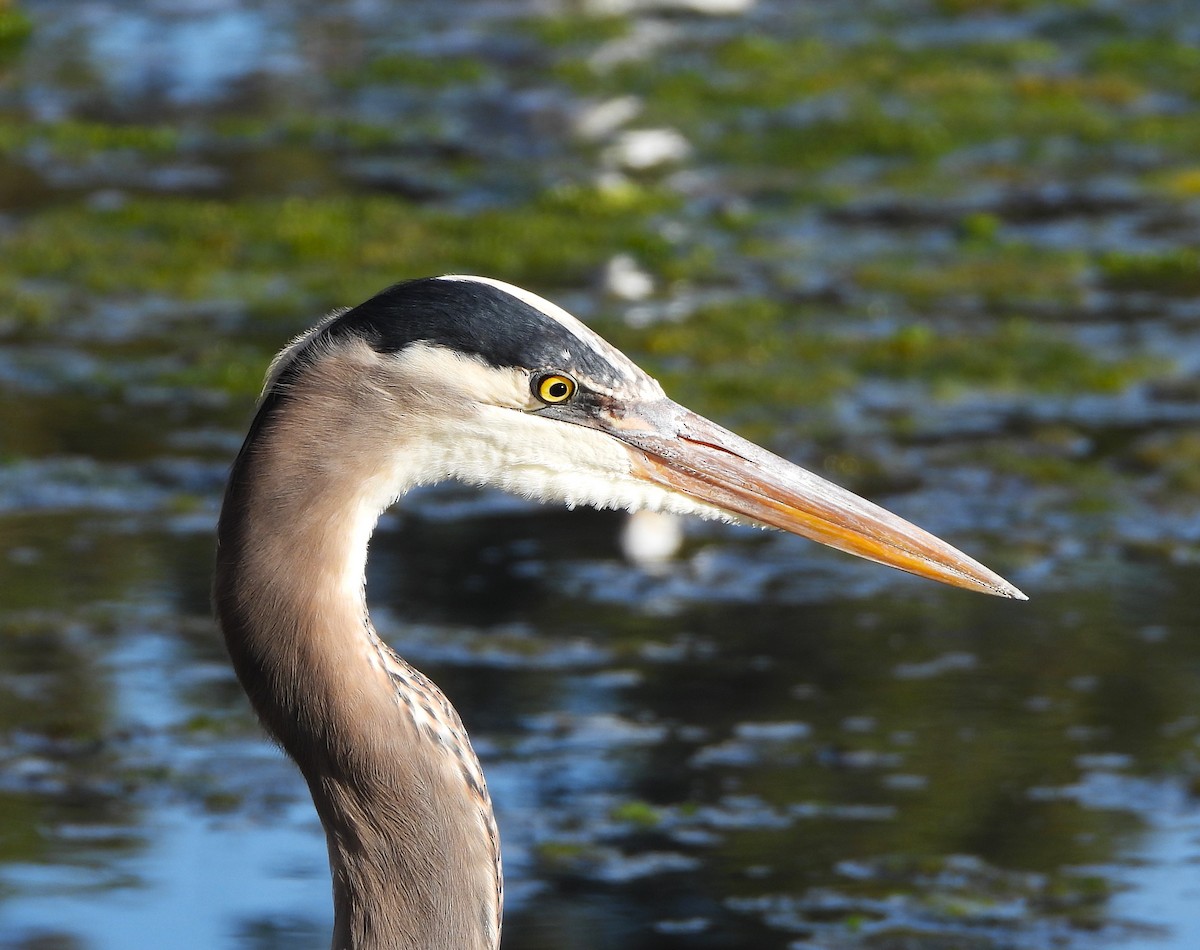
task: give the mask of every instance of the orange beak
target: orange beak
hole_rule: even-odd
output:
[[[648,481],[686,495],[738,517],[800,535],[854,555],[944,583],[1002,597],[1025,600],[1027,596],[993,571],[922,529],[876,505],[773,454],[667,399],[625,407],[625,413],[604,413],[597,426],[626,445],[633,460],[635,474]]]

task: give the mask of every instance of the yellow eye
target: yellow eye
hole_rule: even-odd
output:
[[[567,376],[560,374],[547,374],[535,380],[534,391],[536,396],[545,403],[552,404],[562,403],[570,398],[576,390],[576,384],[574,380]]]

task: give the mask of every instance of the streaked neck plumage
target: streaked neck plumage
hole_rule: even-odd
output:
[[[500,873],[497,832],[482,774],[458,715],[438,688],[379,641],[367,617],[363,584],[368,540],[380,513],[416,479],[406,468],[405,423],[374,378],[367,347],[350,347],[314,362],[283,391],[267,394],[231,476],[219,526],[215,603],[235,669],[262,722],[303,771],[327,835],[335,898],[334,950],[493,950],[499,945]]]

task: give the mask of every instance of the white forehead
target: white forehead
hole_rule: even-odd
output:
[[[589,333],[593,333],[575,317],[554,303],[518,286],[492,278],[469,275],[444,275],[436,279],[451,281],[472,282],[488,285],[516,298],[561,323],[575,332],[581,330]]]

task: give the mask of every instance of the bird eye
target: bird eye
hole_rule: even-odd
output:
[[[568,376],[561,374],[546,374],[536,379],[534,385],[534,393],[542,401],[549,404],[556,404],[564,402],[572,396],[576,390],[577,386],[576,382]]]

